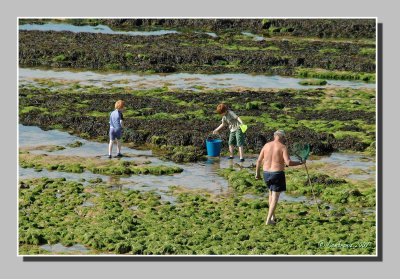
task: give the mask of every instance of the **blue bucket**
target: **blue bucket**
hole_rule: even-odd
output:
[[[212,157],[216,157],[220,156],[221,146],[222,140],[220,139],[208,139],[206,140],[206,144],[207,152],[208,156]]]

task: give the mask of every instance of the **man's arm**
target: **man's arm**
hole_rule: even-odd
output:
[[[241,117],[237,117],[238,122],[242,125],[243,125],[243,121],[239,118]]]
[[[264,157],[264,147],[263,147],[260,153],[256,163],[256,170],[255,179],[260,179],[260,167],[262,164]]]
[[[293,161],[290,159],[287,147],[285,147],[287,146],[283,147],[283,155],[284,161],[287,166],[297,166],[303,164],[303,162],[297,161]]]

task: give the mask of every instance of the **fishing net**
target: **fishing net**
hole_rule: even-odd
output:
[[[302,161],[308,160],[307,159],[310,153],[310,145],[306,143],[295,143],[290,147],[289,152],[290,154],[295,156]]]

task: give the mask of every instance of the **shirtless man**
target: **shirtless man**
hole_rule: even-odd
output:
[[[285,166],[295,166],[303,164],[305,162],[294,161],[290,160],[287,147],[283,143],[285,136],[284,130],[277,130],[274,134],[274,140],[265,144],[261,151],[256,164],[256,173],[255,178],[260,180],[260,173],[259,173],[261,164],[263,164],[264,178],[265,182],[269,189],[269,210],[266,222],[267,225],[275,224],[275,217],[274,213],[276,208],[280,193],[281,192],[286,190],[286,183],[284,170]]]

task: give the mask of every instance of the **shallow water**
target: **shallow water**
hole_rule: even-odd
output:
[[[20,147],[42,145],[58,145],[67,147],[65,149],[52,152],[48,152],[37,150],[32,153],[44,153],[56,155],[82,156],[84,153],[84,156],[107,156],[107,144],[89,141],[79,137],[68,134],[68,133],[56,130],[51,130],[45,131],[35,126],[29,126],[19,125],[19,143]],[[125,148],[131,154],[143,156],[151,156],[152,152],[149,150],[140,150]],[[76,141],[80,141],[83,145],[79,147],[69,147],[64,145],[73,143]]]
[[[148,155],[147,159],[151,161],[151,165],[161,165],[178,166],[184,169],[182,173],[171,175],[164,175],[160,176],[152,175],[134,175],[127,177],[123,177],[94,174],[89,172],[79,173],[71,173],[43,170],[38,172],[30,168],[19,168],[19,175],[20,179],[46,177],[55,178],[59,178],[63,177],[69,180],[80,181],[82,178],[86,180],[82,185],[89,185],[88,180],[98,178],[100,178],[111,187],[116,190],[125,188],[132,189],[137,189],[145,191],[154,191],[160,194],[163,200],[167,201],[174,202],[175,198],[170,196],[167,192],[170,186],[181,186],[190,189],[201,189],[216,193],[225,193],[229,192],[228,181],[217,174],[218,170],[222,168],[234,168],[247,167],[255,164],[256,157],[248,157],[244,163],[239,163],[237,156],[233,161],[226,158],[210,158],[204,162],[184,164],[185,165],[163,161],[155,157],[151,156],[152,152],[139,150],[123,147],[122,151],[127,154]],[[84,143],[82,146],[75,148],[66,147],[66,149],[54,152],[36,151],[41,153],[57,155],[96,156],[105,154],[108,145],[104,143],[91,142],[75,136],[69,135],[68,133],[55,130],[44,131],[38,127],[19,125],[19,146],[22,147],[48,144],[57,145],[64,145],[77,141]],[[284,194],[280,198],[289,201],[304,201],[306,197],[294,197]],[[265,195],[255,196],[255,198],[265,198]],[[130,160],[135,158],[130,158],[124,157],[123,160]],[[104,155],[104,160],[108,160]]]
[[[323,157],[317,161],[321,162],[338,165],[344,168],[355,169],[363,170],[363,174],[349,174],[348,178],[356,180],[367,180],[375,177],[376,173],[375,168],[376,165],[375,160],[373,157],[364,156],[364,155],[344,153],[333,153],[328,157]]]
[[[94,174],[87,172],[79,174],[50,171],[44,170],[38,173],[32,169],[28,169],[20,168],[20,178],[28,178],[48,176],[49,177],[63,177],[74,180],[78,180],[82,178],[88,180],[99,177],[108,182],[117,186],[122,186],[128,188],[146,188],[146,190],[167,190],[169,186],[183,186],[194,189],[199,188],[206,189],[212,191],[226,191],[228,187],[227,181],[215,173],[221,166],[226,167],[229,161],[209,164],[205,163],[198,164],[194,163],[182,165],[164,161],[152,156],[151,150],[139,150],[123,147],[122,152],[127,154],[144,155],[150,155],[147,159],[151,161],[151,165],[158,165],[179,166],[185,170],[181,173],[170,176],[166,175],[162,176],[150,175],[136,175],[129,177],[114,178],[112,180],[107,176]],[[75,148],[66,147],[66,149],[54,152],[36,151],[34,152],[54,155],[97,156],[101,156],[107,159],[105,155],[107,152],[108,145],[104,143],[91,142],[75,136],[69,135],[68,133],[55,130],[44,131],[38,127],[19,125],[19,147],[49,144],[54,145],[65,145],[77,141],[84,143],[82,146]],[[135,158],[128,158],[126,157],[122,160],[135,160]]]
[[[91,33],[114,34],[118,34],[136,36],[142,36],[163,35],[167,34],[180,33],[175,30],[168,30],[146,31],[116,31],[105,25],[89,26],[91,25],[77,26],[69,24],[55,23],[48,23],[46,24],[27,24],[19,25],[19,30],[26,30],[49,31],[68,31],[77,33],[80,32]]]
[[[134,87],[134,89],[152,89],[167,86],[172,89],[181,89],[198,91],[200,86],[206,89],[222,89],[239,87],[260,89],[269,88],[276,88],[280,89],[285,88],[302,89],[309,88],[332,87],[367,88],[375,88],[375,84],[354,81],[334,80],[327,80],[328,84],[325,86],[307,86],[298,84],[302,79],[289,77],[261,75],[241,74],[197,74],[185,73],[163,74],[144,74],[122,73],[102,73],[90,71],[81,71],[53,70],[33,68],[19,68],[19,80],[21,84],[36,84],[32,79],[41,78],[53,79],[61,81],[73,81],[78,82],[83,85],[90,85],[108,87]]]
[[[80,244],[76,244],[70,247],[63,246],[62,244],[58,243],[59,244],[52,245],[44,244],[46,245],[42,245],[39,247],[47,251],[52,252],[60,253],[63,252],[77,252],[86,253],[90,250],[84,246]]]

